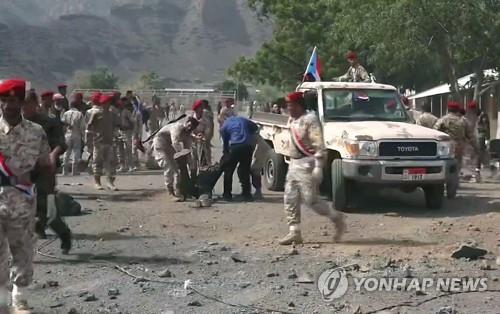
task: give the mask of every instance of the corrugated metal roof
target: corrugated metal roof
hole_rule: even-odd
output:
[[[445,94],[450,92],[450,85],[446,83],[432,88],[408,97],[410,99],[417,99],[437,95]],[[469,74],[469,75],[459,78],[458,81],[459,86],[466,86],[476,74]],[[496,70],[492,69],[487,69],[489,70],[484,70],[484,77],[493,77],[497,80],[499,78],[499,74]]]

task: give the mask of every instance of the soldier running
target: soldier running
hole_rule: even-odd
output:
[[[169,124],[161,128],[155,136],[153,140],[153,153],[158,164],[164,171],[165,183],[169,195],[174,197],[175,201],[183,201],[184,198],[181,192],[181,181],[180,170],[174,158],[175,153],[180,152],[184,149],[190,149],[192,145],[192,137],[191,132],[198,126],[198,122],[193,116],[174,123]],[[192,163],[191,158],[188,158],[188,164]]]
[[[457,162],[457,173],[459,174],[461,169],[464,151],[464,147],[467,142],[473,140],[470,135],[467,131],[467,124],[465,120],[460,113],[462,106],[460,103],[453,101],[448,101],[447,105],[448,113],[444,116],[439,119],[434,126],[434,129],[441,131],[449,135],[454,145],[455,149],[455,158]]]
[[[31,171],[52,175],[54,171],[49,156],[50,150],[45,132],[40,125],[24,119],[21,114],[21,109],[25,95],[26,82],[21,80],[4,80],[0,85],[0,98],[2,114],[0,121],[0,161],[1,165],[0,170],[1,183],[0,190],[0,314],[6,314],[10,312],[8,306],[9,300],[8,287],[10,278],[12,282],[12,308],[15,313],[29,313],[26,290],[33,278],[33,260],[35,251],[33,237],[33,229],[35,222],[35,211],[36,201],[30,175]],[[10,261],[9,255],[13,255]]]
[[[290,152],[291,158],[286,180],[284,200],[286,214],[290,232],[278,242],[282,245],[298,244],[303,242],[299,224],[301,220],[301,204],[306,205],[322,216],[328,217],[336,226],[335,240],[339,241],[345,229],[344,216],[319,198],[319,186],[322,181],[325,153],[321,124],[314,112],[306,112],[304,96],[302,92],[293,92],[288,95],[286,102],[290,117],[288,123],[291,141]]]
[[[101,182],[101,177],[103,173],[103,166],[108,178],[107,186],[110,190],[114,191],[118,190],[114,184],[116,171],[116,157],[113,150],[114,119],[113,114],[109,109],[113,96],[104,94],[99,97],[100,110],[93,112],[87,125],[87,130],[93,132],[93,153],[92,164],[96,190],[103,190]]]
[[[335,80],[345,82],[371,82],[370,76],[364,67],[359,63],[357,54],[353,51],[348,51],[345,56],[350,66],[346,73]]]

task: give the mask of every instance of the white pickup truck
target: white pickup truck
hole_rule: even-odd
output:
[[[437,209],[442,206],[446,185],[448,197],[455,197],[457,184],[453,184],[457,169],[453,154],[453,146],[447,134],[413,124],[402,103],[395,87],[388,85],[368,83],[316,82],[307,82],[301,84],[296,90],[305,92],[306,105],[316,111],[322,124],[327,152],[327,165],[321,190],[331,196],[335,209],[348,210],[350,201],[355,197],[359,197],[364,185],[372,187],[396,187],[406,192],[411,192],[420,187],[425,191],[426,208]],[[251,119],[261,127],[260,134],[273,149],[267,157],[264,170],[264,183],[268,189],[278,191],[283,189],[287,170],[291,141],[287,127],[287,116],[275,114],[255,112]]]

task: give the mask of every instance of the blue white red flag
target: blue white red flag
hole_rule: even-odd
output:
[[[321,77],[320,74],[321,70],[319,57],[318,57],[317,53],[317,49],[315,46],[314,48],[305,72],[303,77],[303,81],[321,81]]]

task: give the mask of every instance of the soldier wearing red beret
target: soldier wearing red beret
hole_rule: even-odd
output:
[[[301,218],[301,204],[306,205],[322,216],[328,217],[336,226],[335,240],[339,240],[344,231],[345,227],[342,214],[331,207],[319,197],[319,186],[322,181],[323,171],[325,160],[325,150],[321,125],[319,120],[315,113],[306,111],[304,96],[302,92],[294,92],[285,97],[290,118],[288,123],[290,135],[290,154],[291,158],[286,180],[284,200],[286,214],[290,232],[278,242],[283,245],[299,244],[303,242],[300,226]]]
[[[0,104],[2,112],[0,119],[0,161],[1,165],[0,172],[0,223],[0,269],[0,313],[9,313],[8,305],[9,301],[8,284],[12,282],[12,308],[15,313],[29,310],[26,288],[31,284],[33,277],[33,269],[34,245],[33,236],[35,221],[36,196],[31,177],[32,172],[36,172],[39,176],[53,175],[54,171],[49,158],[50,149],[46,135],[41,126],[23,118],[21,110],[25,100],[26,81],[17,80],[5,80],[0,83]],[[11,265],[8,264],[12,254]]]
[[[370,76],[364,67],[359,63],[357,54],[353,51],[348,51],[345,56],[350,66],[346,73],[342,76],[336,78],[336,81],[353,82],[371,82]]]
[[[98,96],[98,102],[100,106],[99,110],[93,111],[87,124],[87,130],[93,133],[93,145],[92,168],[94,176],[96,190],[103,190],[101,179],[104,170],[108,178],[107,187],[113,191],[117,190],[115,184],[114,186],[116,171],[116,157],[113,150],[114,121],[113,114],[110,110],[110,104],[113,99],[113,95],[102,94],[98,95],[93,95],[93,100],[96,101]]]

